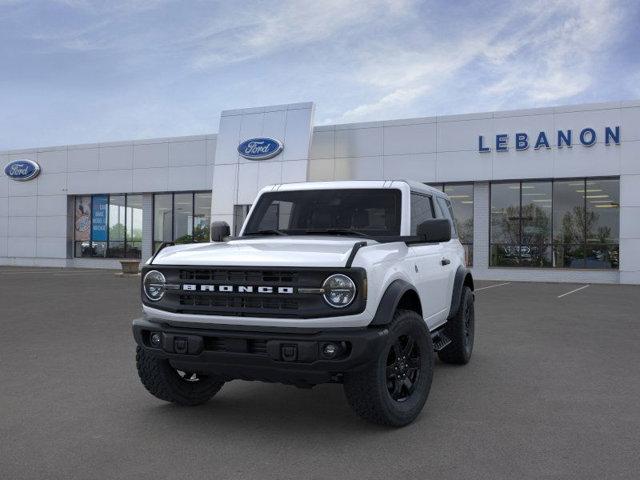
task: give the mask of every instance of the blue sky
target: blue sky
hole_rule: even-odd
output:
[[[0,0],[0,149],[209,133],[216,132],[221,109],[307,101],[316,101],[316,124],[340,123],[640,98],[640,1],[483,1],[479,2],[390,0],[171,1],[167,0],[124,1],[50,0],[45,2]]]

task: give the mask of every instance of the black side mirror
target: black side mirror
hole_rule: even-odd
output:
[[[230,236],[230,228],[229,224],[223,221],[215,221],[211,223],[210,230],[211,241],[216,242],[222,242],[226,237]]]
[[[437,243],[440,242],[446,242],[451,240],[451,225],[448,219],[430,219],[424,221],[417,226],[417,236],[425,241]]]

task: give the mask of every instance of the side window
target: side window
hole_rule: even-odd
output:
[[[410,235],[416,235],[417,231],[417,226],[421,223],[426,220],[435,218],[431,197],[424,195],[415,193],[411,193],[411,228]]]
[[[457,228],[454,215],[453,214],[453,210],[450,201],[445,199],[441,197],[437,197],[437,202],[445,218],[449,219],[451,226],[452,234],[452,238],[457,238],[458,236],[457,232]]]

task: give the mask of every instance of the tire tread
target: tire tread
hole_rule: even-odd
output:
[[[169,376],[173,373],[168,362],[148,353],[139,345],[136,350],[136,364],[140,380],[149,393],[162,400],[180,405],[189,406],[199,405],[208,402],[222,387],[224,382],[209,378],[205,379],[201,385],[192,385],[180,383],[179,379],[173,379]]]

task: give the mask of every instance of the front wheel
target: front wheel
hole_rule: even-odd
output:
[[[371,422],[397,427],[409,424],[419,415],[427,399],[431,385],[433,373],[433,348],[431,336],[422,317],[414,311],[398,310],[388,328],[389,332],[386,343],[378,357],[362,370],[345,373],[344,380],[344,389],[348,401],[357,414]]]
[[[185,406],[193,406],[202,404],[208,401],[220,390],[224,383],[214,377],[201,375],[196,373],[181,371],[173,368],[168,360],[159,358],[149,353],[138,345],[136,352],[136,363],[139,376],[146,389],[153,395],[162,400]]]

